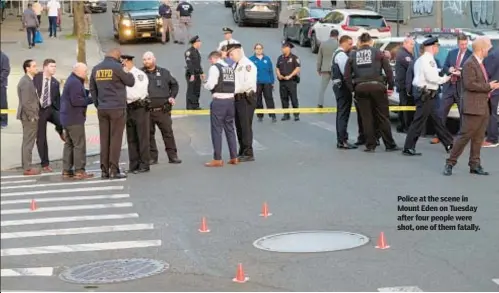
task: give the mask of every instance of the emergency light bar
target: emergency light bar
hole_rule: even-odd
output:
[[[413,32],[410,34],[417,33],[425,33],[444,34],[457,34],[462,33],[462,31],[458,29],[454,29],[444,28],[443,29],[437,28],[415,28]]]

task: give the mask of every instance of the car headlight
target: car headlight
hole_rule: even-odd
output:
[[[132,21],[129,19],[123,19],[121,22],[122,25],[127,26],[132,26]]]
[[[156,18],[156,22],[158,25],[162,25],[163,23],[163,19],[161,18]]]

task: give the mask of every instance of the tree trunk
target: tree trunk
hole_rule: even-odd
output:
[[[73,3],[74,7],[74,17],[76,30],[77,42],[77,62],[81,62],[86,64],[86,43],[85,39],[86,33],[85,29],[84,8],[84,1],[76,1]]]

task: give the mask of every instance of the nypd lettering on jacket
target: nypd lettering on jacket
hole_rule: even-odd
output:
[[[217,84],[213,90],[212,89],[212,93],[234,93],[235,89],[235,73],[233,68],[229,66],[225,66],[219,63],[215,64],[215,65],[218,69],[220,74],[219,75],[219,79]]]
[[[369,50],[360,50],[356,52],[356,62],[357,66],[368,66],[372,64],[373,62],[373,54],[372,50],[368,49]]]

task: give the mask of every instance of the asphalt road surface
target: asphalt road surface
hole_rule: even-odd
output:
[[[452,177],[443,177],[441,173],[446,155],[442,147],[430,145],[428,140],[421,139],[417,147],[424,155],[419,158],[407,158],[398,153],[385,153],[382,146],[375,154],[366,154],[360,150],[340,151],[335,148],[335,130],[334,115],[302,115],[302,121],[272,124],[268,118],[254,125],[256,161],[235,166],[212,169],[203,168],[203,163],[212,159],[208,117],[178,117],[173,124],[182,165],[169,165],[165,153],[149,174],[133,175],[123,181],[102,181],[98,179],[74,183],[60,180],[58,176],[18,177],[9,173],[2,174],[2,239],[1,246],[2,290],[85,291],[82,285],[66,283],[56,277],[65,268],[94,261],[141,257],[166,261],[171,267],[166,273],[141,280],[100,286],[97,291],[489,291],[499,290],[499,233],[499,188],[497,184],[499,165],[498,149],[483,149],[482,156],[484,166],[492,175],[487,177],[470,176],[466,164],[468,152],[464,154]],[[398,197],[407,195],[448,197],[466,195],[470,202],[457,204],[478,206],[477,212],[404,212],[408,215],[470,215],[480,231],[398,231]],[[221,27],[228,26],[235,29],[234,37],[243,43],[247,53],[257,41],[263,43],[266,52],[274,61],[279,54],[282,29],[245,27],[239,29],[233,22],[229,10],[219,3],[211,5],[196,3],[193,34],[199,34],[203,41],[202,54],[207,68],[206,56],[222,38]],[[355,249],[321,253],[282,253],[259,250],[252,245],[258,238],[273,234],[306,230],[346,231],[365,235],[372,241]],[[154,52],[160,65],[168,68],[179,80],[181,87],[177,109],[185,109],[185,89],[183,53],[186,46],[142,42],[122,46],[123,52],[140,57],[147,50]],[[301,58],[303,78],[298,90],[301,106],[316,106],[318,80],[315,70],[315,56],[306,48],[296,48],[295,53]],[[110,13],[94,15],[93,20],[104,50],[117,45],[112,36]],[[250,280],[244,284],[232,283],[238,263],[242,263]],[[32,271],[41,276],[7,276],[15,273],[10,269],[49,267]],[[389,249],[380,250],[375,247],[380,232],[384,232]],[[201,217],[206,217],[211,233],[203,234],[198,232]],[[266,219],[260,217],[261,204],[268,203],[272,216]],[[350,121],[351,137],[355,136],[357,127],[354,113]],[[208,107],[210,99],[208,92],[202,92],[202,107]],[[39,207],[35,212],[29,209],[31,199],[35,199]],[[402,146],[404,135],[395,134],[396,141]],[[304,240],[289,244],[307,246],[311,242]],[[89,169],[98,169],[98,162],[89,162]],[[327,107],[335,103],[329,98]],[[121,161],[127,162],[125,151]]]

